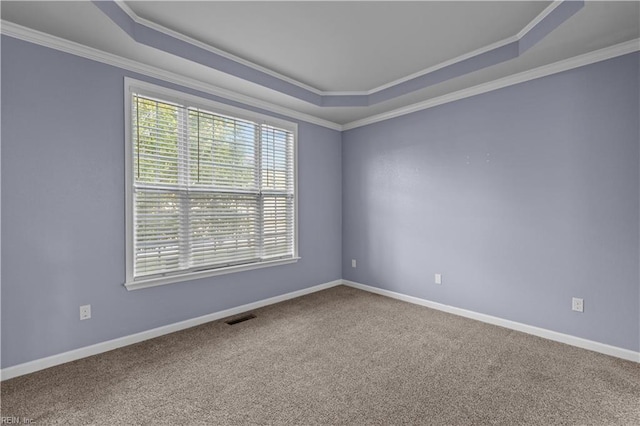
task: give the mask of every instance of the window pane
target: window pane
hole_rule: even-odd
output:
[[[134,194],[135,208],[135,269],[136,275],[144,275],[164,272],[178,269],[180,265],[180,216],[181,208],[184,198],[181,194],[166,191],[136,190]]]
[[[152,98],[132,95],[132,152],[133,158],[133,277],[140,277],[249,263],[294,255],[295,204],[294,191],[294,137],[291,132],[270,126]]]
[[[174,105],[134,96],[133,109],[133,116],[134,166],[135,182],[162,185],[177,185],[179,181],[179,154],[178,143],[180,134],[179,115],[180,108]]]
[[[190,245],[192,264],[196,266],[211,264],[223,264],[236,263],[259,258],[259,199],[258,195],[236,194],[190,193]]]
[[[210,114],[194,110],[189,110],[189,124],[190,162],[191,166],[190,179],[191,184],[210,188],[252,190],[257,190],[257,175],[256,152],[257,141],[256,134],[258,126],[253,123]]]
[[[294,224],[293,211],[293,205],[294,201],[292,196],[284,195],[272,196],[264,196],[263,201],[263,249],[265,257],[288,255],[293,254],[293,228]]]
[[[289,132],[269,126],[263,125],[261,130],[262,148],[262,189],[289,192],[293,193],[293,135]]]

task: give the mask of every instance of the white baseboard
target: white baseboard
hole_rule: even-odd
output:
[[[378,288],[347,280],[342,280],[344,285],[411,303],[491,324],[514,330],[585,349],[623,359],[640,363],[640,352],[638,352],[557,332],[508,320],[455,307],[383,289]]]
[[[6,380],[72,361],[91,356],[105,352],[192,327],[205,323],[235,315],[312,293],[343,284],[341,279],[307,288],[243,305],[172,324],[99,343],[43,358],[5,368],[0,371],[0,380]]]
[[[40,359],[9,367],[0,370],[0,380],[6,380],[58,365],[130,345],[192,327],[208,322],[235,315],[333,287],[341,284],[366,291],[476,320],[526,333],[589,350],[640,363],[640,352],[633,351],[561,333],[508,320],[447,305],[370,286],[347,280],[337,280],[326,283],[217,312],[191,319],[103,342]]]

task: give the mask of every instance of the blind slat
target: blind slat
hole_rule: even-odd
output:
[[[132,98],[133,183],[134,211],[134,277],[144,277],[241,264],[294,256],[294,138],[292,133],[275,127],[134,94]]]

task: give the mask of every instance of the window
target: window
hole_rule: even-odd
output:
[[[127,79],[125,83],[127,103],[127,287],[132,289],[254,268],[292,262],[297,259],[296,218],[296,125],[166,89]]]

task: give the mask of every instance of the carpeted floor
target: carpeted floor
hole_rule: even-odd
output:
[[[592,425],[640,425],[640,365],[501,328],[341,286],[254,311],[257,318],[231,326],[219,321],[3,382],[1,386],[2,416],[30,417],[38,424],[86,424],[109,425],[140,424],[350,424],[440,424],[455,425],[476,424],[533,425],[567,424]]]

